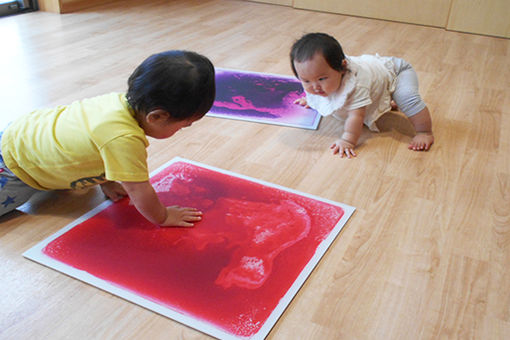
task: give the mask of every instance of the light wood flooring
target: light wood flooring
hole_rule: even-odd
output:
[[[398,114],[389,114],[380,121],[384,131],[375,135],[366,131],[356,159],[348,160],[331,155],[328,146],[339,134],[335,119],[324,119],[315,131],[207,117],[165,141],[150,141],[149,162],[151,171],[175,156],[179,156],[357,207],[356,211],[269,335],[270,339],[510,339],[510,40],[459,33],[436,28],[299,10],[287,7],[242,1],[142,1],[128,0],[64,15],[40,12],[0,18],[0,118],[2,126],[15,117],[34,108],[67,103],[79,99],[113,91],[125,91],[128,74],[149,54],[170,49],[189,49],[207,55],[217,67],[292,75],[287,56],[292,42],[306,32],[321,31],[335,35],[348,55],[375,54],[401,56],[414,66],[419,75],[421,92],[431,111],[436,141],[430,152],[413,152],[406,149],[412,133],[409,123]],[[104,199],[97,189],[84,194],[47,193],[36,196],[18,212],[0,218],[0,339],[209,339],[204,334],[22,257],[23,252],[86,212]]]

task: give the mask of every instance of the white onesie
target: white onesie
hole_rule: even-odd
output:
[[[343,120],[347,118],[347,113],[352,110],[366,106],[366,114],[364,119],[364,123],[371,131],[379,131],[375,123],[383,114],[391,110],[390,102],[392,93],[395,89],[395,83],[396,77],[395,70],[395,66],[391,57],[381,57],[377,55],[364,55],[355,57],[346,57],[347,62],[346,71],[342,78],[341,84],[338,90],[327,97],[306,93],[307,104],[324,116],[332,115],[336,118]]]

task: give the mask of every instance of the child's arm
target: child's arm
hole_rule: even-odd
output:
[[[184,208],[176,206],[166,207],[162,204],[149,181],[143,182],[122,182],[121,184],[129,196],[132,202],[140,213],[148,220],[153,223],[163,226],[173,226],[192,227],[194,222],[200,221],[202,213],[196,209],[192,208]]]
[[[344,128],[344,132],[341,138],[333,143],[330,148],[333,150],[333,154],[340,154],[341,158],[345,154],[347,158],[356,157],[354,150],[362,131],[363,127],[363,123],[366,111],[366,107],[362,107],[348,112],[348,116],[345,122]]]

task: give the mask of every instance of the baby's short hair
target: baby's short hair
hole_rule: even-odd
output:
[[[151,55],[138,66],[131,75],[128,80],[127,100],[135,112],[146,114],[156,109],[162,109],[168,112],[174,120],[184,120],[190,118],[200,118],[207,113],[214,103],[215,95],[215,68],[209,59],[195,52],[179,50],[172,50]]]
[[[345,55],[339,42],[333,37],[324,33],[309,33],[304,35],[299,39],[295,41],[291,48],[290,57],[291,66],[296,78],[298,75],[293,62],[303,62],[312,59],[316,53],[321,53],[327,62],[329,66],[337,71],[343,71],[344,68],[341,62],[345,59]]]

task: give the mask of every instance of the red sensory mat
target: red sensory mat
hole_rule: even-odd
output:
[[[192,228],[170,228],[160,227],[145,220],[126,199],[116,203],[106,202],[26,252],[24,256],[105,290],[213,336],[224,339],[260,339],[265,337],[354,211],[353,207],[323,199],[187,160],[176,158],[154,173],[151,181],[163,204],[195,207],[203,212],[203,219]]]

